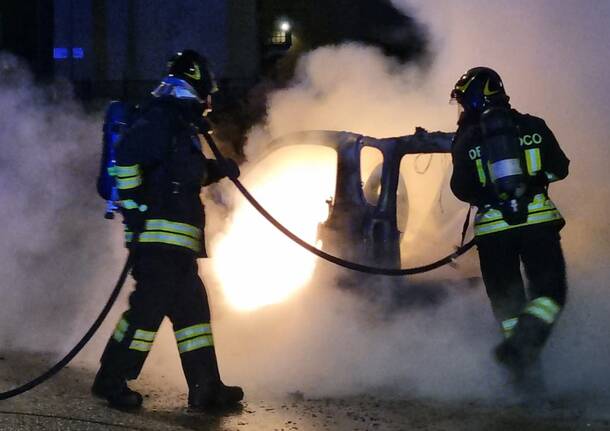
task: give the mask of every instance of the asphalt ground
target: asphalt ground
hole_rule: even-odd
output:
[[[186,394],[144,376],[131,386],[145,394],[144,408],[134,414],[108,408],[103,400],[95,399],[89,392],[94,373],[91,369],[75,366],[69,366],[48,382],[20,396],[0,402],[0,430],[92,430],[147,430],[154,431],[185,430],[282,431],[315,430],[362,431],[373,430],[474,431],[479,430],[514,431],[610,430],[610,400],[574,394],[563,399],[538,399],[534,402],[518,401],[507,403],[487,402],[483,400],[463,401],[446,401],[400,398],[389,395],[377,396],[365,395],[333,399],[310,399],[300,393],[287,394],[282,397],[247,396],[241,408],[235,411],[214,415],[189,412],[186,408]],[[0,361],[0,382],[2,390],[7,390],[41,373],[51,363],[45,355],[36,356],[14,353],[4,355]]]

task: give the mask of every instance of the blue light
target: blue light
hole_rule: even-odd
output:
[[[53,50],[53,58],[56,60],[67,59],[68,57],[68,49],[63,47],[55,47]]]
[[[72,48],[72,57],[76,59],[83,59],[84,57],[84,49],[81,47],[76,47]]]
[[[64,60],[70,58],[70,53],[73,59],[83,59],[85,55],[84,48],[80,47],[75,47],[71,48],[71,53],[70,48],[62,47],[55,47],[53,50],[53,58],[56,60]]]

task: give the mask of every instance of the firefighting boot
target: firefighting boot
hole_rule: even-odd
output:
[[[511,382],[518,392],[526,394],[540,394],[546,392],[540,359],[540,353],[551,331],[551,326],[532,315],[524,314],[520,316],[519,321],[512,335],[497,346],[494,352],[496,360],[502,365],[508,369],[511,374]]]
[[[220,377],[214,347],[210,346],[190,352],[183,353],[181,356],[182,363],[189,389],[188,404],[191,411],[215,412],[229,410],[240,407],[239,402],[243,399],[244,395],[242,388],[237,386],[228,386],[223,383]]]
[[[139,408],[142,404],[143,399],[140,393],[132,390],[128,387],[125,379],[107,374],[102,367],[97,374],[91,389],[93,395],[100,398],[107,400],[110,407],[116,408],[122,410],[134,410]]]
[[[111,338],[108,343],[102,356],[100,368],[96,376],[91,390],[93,395],[107,400],[110,406],[114,408],[126,410],[131,410],[139,408],[142,404],[142,396],[137,392],[130,389],[127,385],[127,380],[137,378],[146,357],[146,352],[140,352],[133,350],[128,350],[120,343]]]
[[[191,388],[189,388],[189,393],[188,404],[191,411],[215,412],[229,410],[239,407],[239,402],[243,399],[244,395],[242,388],[237,386],[226,386],[220,381],[209,381],[196,384]]]
[[[494,356],[497,362],[505,368],[510,372],[511,381],[519,381],[523,379],[526,366],[522,353],[512,340],[509,338],[500,343],[494,350]]]

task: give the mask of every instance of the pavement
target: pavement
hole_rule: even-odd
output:
[[[91,397],[89,390],[94,374],[92,370],[77,366],[69,366],[51,380],[17,397],[0,402],[0,430],[63,430],[134,430],[167,431],[179,430],[234,431],[303,431],[307,430],[334,431],[398,431],[402,430],[435,431],[479,431],[543,431],[610,430],[610,400],[577,398],[560,400],[542,400],[537,403],[508,403],[496,404],[483,401],[444,401],[385,396],[355,396],[343,398],[310,399],[298,392],[279,397],[247,396],[240,410],[220,415],[189,413],[186,408],[186,394],[144,377],[131,386],[145,394],[144,408],[133,414],[108,408],[104,401]],[[7,390],[36,376],[52,365],[46,354],[37,356],[4,353],[0,360],[0,388]],[[607,413],[592,413],[589,407],[594,404],[598,407],[594,411]]]

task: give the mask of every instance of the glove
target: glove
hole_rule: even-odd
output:
[[[229,158],[227,158],[226,160],[225,158],[225,162],[223,165],[223,175],[231,179],[237,179],[240,175],[240,170],[238,164],[233,159]]]
[[[142,211],[138,208],[128,209],[122,208],[123,219],[124,218],[123,222],[131,232],[142,232],[145,227],[146,216],[144,211],[147,210]]]

